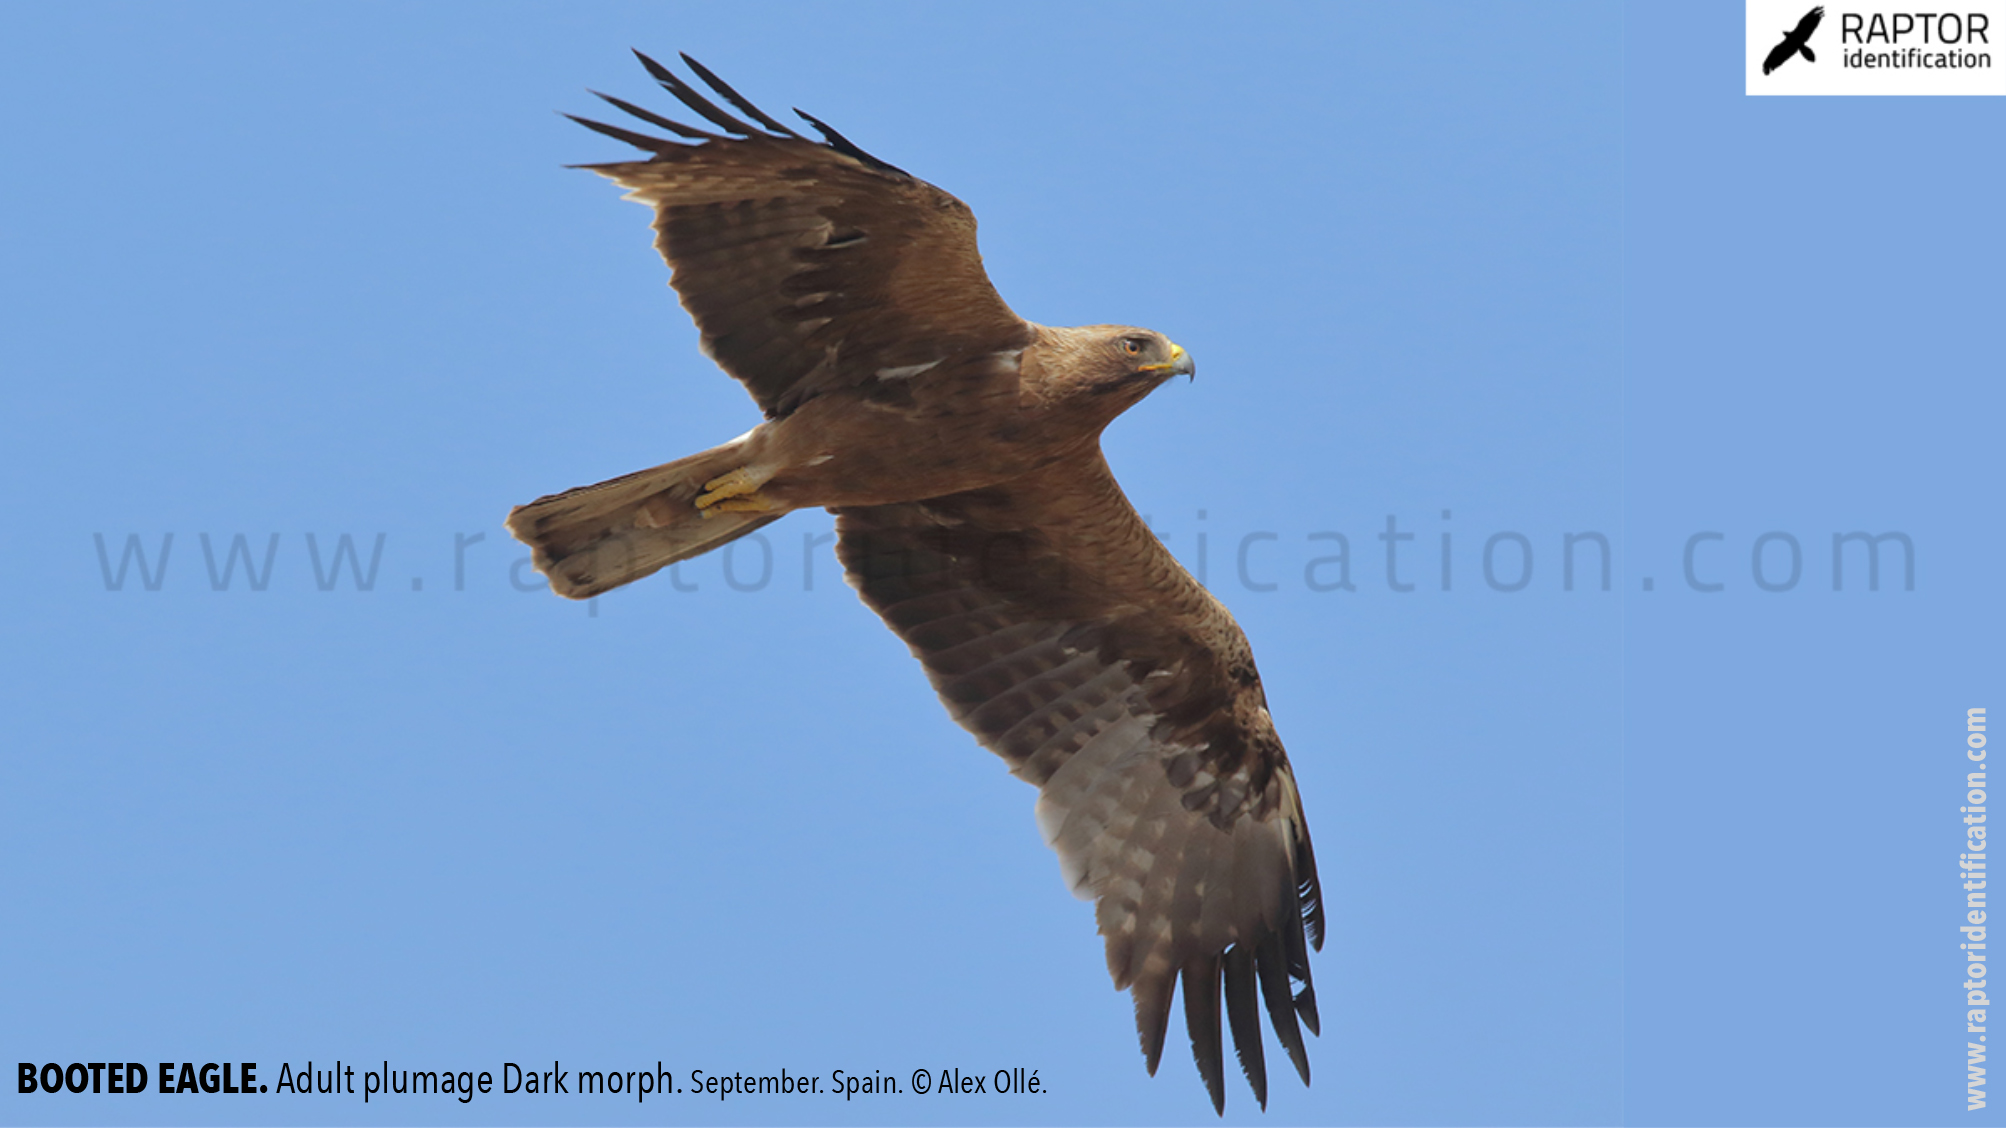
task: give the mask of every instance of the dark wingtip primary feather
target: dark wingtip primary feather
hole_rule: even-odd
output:
[[[1253,949],[1243,942],[1237,944],[1225,954],[1223,971],[1226,1008],[1235,1048],[1240,1064],[1260,1107],[1264,1112],[1267,1095],[1267,1084],[1258,1001],[1258,987]]]
[[[1132,992],[1135,1003],[1137,1026],[1148,1074],[1153,1077],[1159,1065],[1166,1036],[1174,978],[1167,977],[1151,982],[1138,981],[1133,985]]]
[[[755,128],[720,109],[670,70],[637,49],[632,49],[635,55],[655,80],[692,110],[728,132],[748,137],[759,134]]]
[[[639,106],[616,97],[591,89],[592,94],[628,114],[687,139],[696,140],[719,140],[721,136],[673,121]]]
[[[1296,891],[1298,909],[1308,936],[1309,946],[1316,951],[1321,951],[1325,933],[1325,916],[1319,881],[1317,876],[1313,848],[1306,829],[1302,829],[1295,838],[1298,862],[1298,873],[1302,876]]]
[[[1304,988],[1294,998],[1294,1008],[1304,1027],[1308,1029],[1312,1035],[1320,1035],[1320,1023],[1313,986],[1305,984]]]
[[[657,82],[672,91],[682,81],[665,66],[638,49],[630,48],[631,52]]]
[[[619,127],[566,113],[563,116],[585,127],[640,149],[660,154],[674,144],[666,140],[641,134]]]
[[[813,116],[795,107],[794,112],[823,135],[829,147],[872,166],[904,176],[911,176],[905,171],[878,158],[863,150],[839,132]]]
[[[1224,1093],[1223,1052],[1220,1021],[1220,959],[1202,956],[1194,959],[1183,968],[1182,979],[1186,1020],[1195,1062],[1217,1114],[1223,1116],[1225,1102]]]
[[[810,140],[757,107],[717,75],[686,53],[678,54],[695,75],[722,99],[758,123],[757,127],[725,111],[667,67],[638,49],[629,49],[653,78],[698,116],[738,138]],[[824,146],[875,169],[909,178],[912,174],[873,155],[824,122],[797,108],[794,112],[820,132]],[[632,116],[689,140],[728,140],[732,139],[679,123],[620,99],[594,91],[595,95]],[[645,136],[601,123],[573,117],[583,125],[642,148],[660,152],[670,144],[648,137],[646,145],[636,139]]]
[[[1284,927],[1288,976],[1302,984],[1302,990],[1294,996],[1293,1009],[1313,1035],[1321,1033],[1315,998],[1309,954],[1311,944],[1320,949],[1323,937],[1320,899],[1312,888],[1306,896],[1311,899]]]
[[[1270,933],[1260,943],[1256,956],[1257,971],[1270,1021],[1279,1039],[1305,1086],[1310,1083],[1310,1070],[1290,987],[1288,958],[1281,935]]]
[[[767,128],[788,137],[802,139],[798,133],[764,112],[687,53],[678,53],[686,65],[703,81],[736,108]]]

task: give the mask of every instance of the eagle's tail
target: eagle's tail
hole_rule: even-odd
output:
[[[594,485],[549,495],[511,511],[506,524],[513,535],[534,550],[534,566],[546,576],[555,592],[571,599],[585,599],[642,578],[676,562],[707,552],[782,517],[784,513],[717,512],[707,515],[692,504],[704,484],[737,468],[744,460],[740,442],[734,443]]]

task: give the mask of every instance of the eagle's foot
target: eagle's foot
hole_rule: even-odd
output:
[[[725,500],[699,511],[706,517],[721,513],[767,513],[785,508],[763,495],[755,493]]]
[[[694,499],[694,506],[706,517],[716,513],[746,512],[762,514],[782,507],[757,491],[772,477],[771,471],[759,471],[747,465],[705,483],[703,492]]]

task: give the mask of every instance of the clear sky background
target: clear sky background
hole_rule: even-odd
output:
[[[443,1071],[536,1068],[777,1073],[1039,1070],[1044,1096],[693,1099],[23,1096],[0,1086],[0,1123],[1212,1123],[1179,1031],[1148,1079],[1086,905],[1069,897],[1031,819],[1032,793],[945,717],[912,659],[841,582],[822,513],[584,606],[550,596],[500,525],[510,505],[714,445],[757,421],[750,400],[699,353],[637,207],[573,164],[629,155],[551,111],[595,112],[587,87],[667,108],[627,50],[689,51],[774,113],[796,104],[971,204],[1001,293],[1033,321],[1144,323],[1185,344],[1201,367],[1116,423],[1105,445],[1129,496],[1247,628],[1306,799],[1330,914],[1308,1091],[1271,1046],[1269,1113],[1229,1077],[1229,1123],[2001,1123],[1965,1109],[1960,879],[1964,709],[2002,704],[1998,427],[2006,372],[1999,100],[1745,99],[1740,5],[1107,7],[653,5],[583,7],[63,6],[11,10],[0,56],[8,156],[0,183],[0,466],[6,477],[0,776],[0,1061],[245,1061]],[[1902,531],[1916,550],[1913,592],[1891,545],[1872,593],[1859,546],[1834,592],[1832,534]],[[1802,575],[1786,592],[1759,588],[1750,553],[1771,532],[1796,539]],[[1769,537],[1761,578],[1789,578],[1790,541]],[[221,573],[239,535],[262,579]],[[361,568],[328,573],[344,536]]]

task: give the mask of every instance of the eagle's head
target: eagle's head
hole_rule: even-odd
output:
[[[1188,352],[1159,333],[1131,327],[1100,327],[1107,330],[1104,346],[1112,362],[1102,388],[1138,384],[1150,391],[1175,374],[1195,378],[1195,363]]]
[[[1059,329],[1042,328],[1036,368],[1025,372],[1033,396],[1047,404],[1070,403],[1069,413],[1103,426],[1175,375],[1194,376],[1196,366],[1190,354],[1158,332],[1131,326],[1102,325]]]

